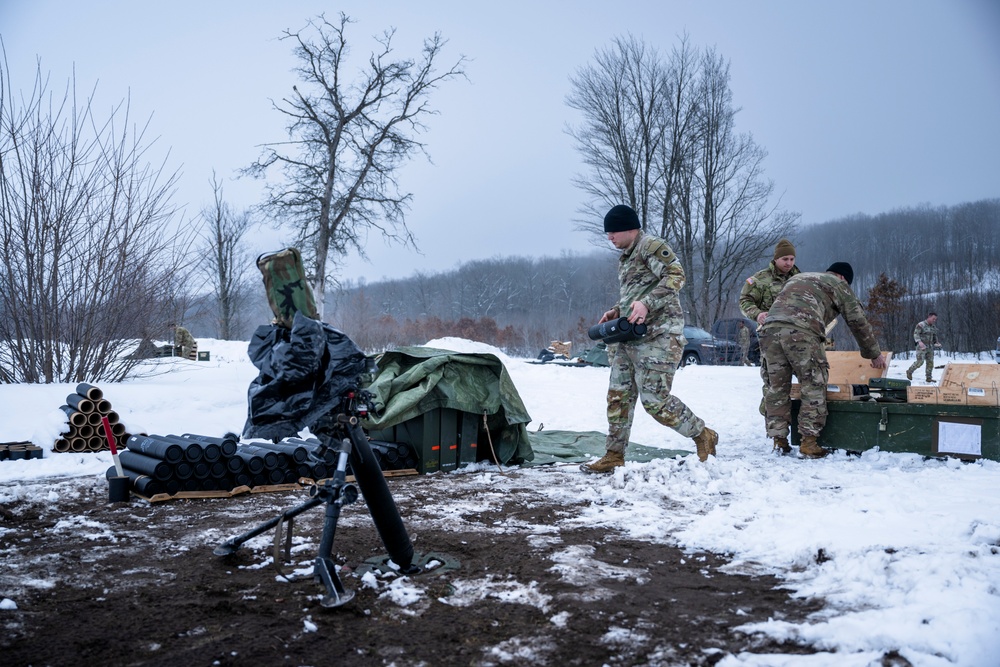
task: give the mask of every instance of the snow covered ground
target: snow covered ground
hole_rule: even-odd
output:
[[[758,412],[760,381],[757,368],[695,366],[678,371],[673,391],[720,433],[718,457],[705,464],[679,466],[668,460],[628,464],[611,476],[572,476],[572,483],[548,484],[537,470],[523,468],[518,475],[539,475],[538,488],[555,500],[592,499],[583,519],[644,539],[729,555],[731,572],[772,573],[783,579],[792,595],[824,599],[826,608],[803,624],[773,620],[744,628],[783,640],[802,641],[822,650],[811,656],[744,654],[723,657],[721,667],[797,665],[842,667],[878,664],[887,651],[895,650],[914,665],[1000,665],[1000,463],[924,460],[921,456],[870,451],[859,457],[839,453],[817,462],[773,456]],[[211,361],[157,360],[146,377],[125,383],[100,385],[130,432],[214,434],[242,429],[246,411],[246,390],[257,371],[247,360],[245,343],[199,339],[199,350],[211,351]],[[57,454],[47,450],[65,426],[65,415],[58,408],[76,385],[0,385],[0,442],[30,440],[47,448],[45,459],[0,462],[0,502],[47,502],[46,480],[77,478],[93,484],[111,464],[111,453]],[[609,369],[538,365],[507,357],[494,348],[461,339],[442,339],[427,345],[464,352],[491,352],[502,358],[531,416],[530,429],[606,431],[604,400]],[[693,444],[656,423],[639,409],[632,435],[633,442],[690,451]],[[902,377],[909,360],[893,360],[889,375]],[[0,590],[0,616],[18,603]]]

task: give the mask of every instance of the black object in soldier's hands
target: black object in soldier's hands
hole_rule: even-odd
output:
[[[646,323],[630,323],[626,317],[620,317],[591,326],[587,335],[593,340],[601,340],[607,344],[637,340],[645,335],[647,331]]]

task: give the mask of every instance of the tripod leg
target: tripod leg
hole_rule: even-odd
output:
[[[321,544],[314,568],[314,577],[322,582],[328,592],[321,601],[321,605],[325,607],[338,607],[350,601],[355,595],[354,591],[345,589],[336,571],[336,567],[332,557],[332,547],[343,498],[339,497],[335,498],[331,497],[328,501]]]

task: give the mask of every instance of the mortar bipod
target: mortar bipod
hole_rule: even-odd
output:
[[[333,543],[341,507],[355,502],[359,495],[356,486],[346,483],[346,468],[351,449],[351,442],[347,437],[339,441],[337,466],[334,475],[323,484],[310,487],[311,499],[254,528],[219,545],[213,552],[216,556],[228,556],[236,552],[246,541],[271,529],[276,528],[273,557],[275,566],[282,560],[279,548],[281,525],[285,520],[289,523],[285,543],[285,559],[289,559],[294,517],[325,502],[327,506],[320,546],[314,567],[313,577],[324,584],[328,593],[320,600],[323,607],[338,607],[350,601],[355,595],[354,591],[345,589],[337,574],[332,555]]]

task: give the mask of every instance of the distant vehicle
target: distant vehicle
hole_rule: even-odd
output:
[[[688,342],[685,346],[681,361],[681,366],[703,364],[707,365],[738,364],[740,357],[740,348],[738,344],[724,339],[717,338],[704,329],[685,324],[683,331],[684,335]]]
[[[995,358],[998,364],[1000,364],[1000,337],[998,337],[997,342],[995,353]]]
[[[715,337],[736,343],[738,349],[739,339],[739,322],[743,322],[750,332],[750,343],[748,353],[748,359],[753,364],[759,366],[761,357],[759,340],[757,334],[757,324],[751,319],[744,317],[733,317],[719,320],[712,325],[712,333]],[[739,363],[740,357],[738,352],[735,363]]]

